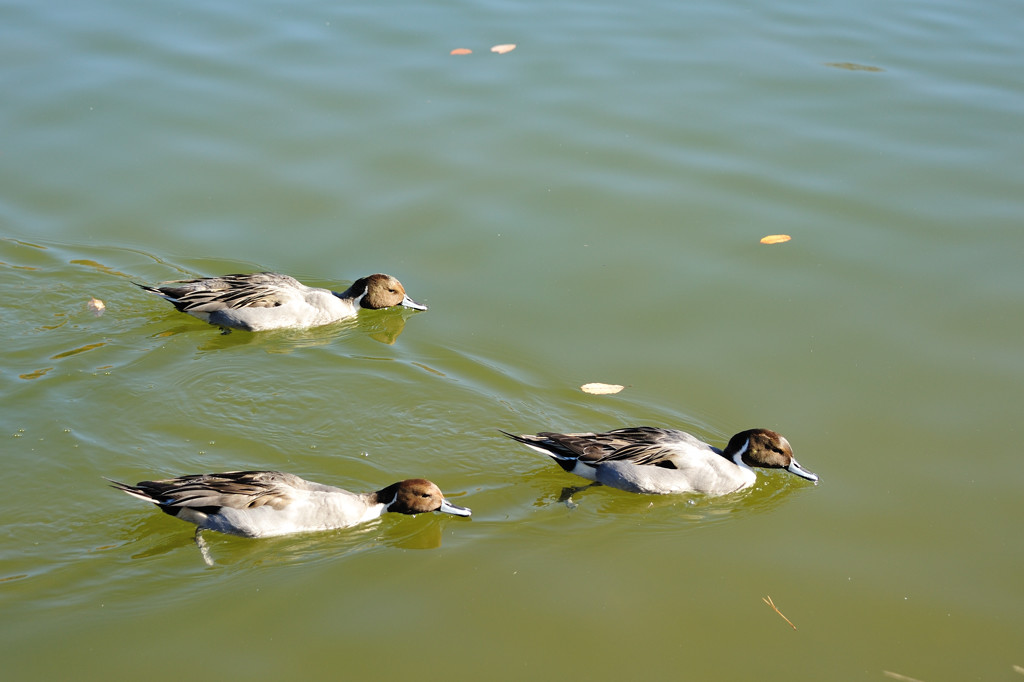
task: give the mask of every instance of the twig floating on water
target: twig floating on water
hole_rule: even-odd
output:
[[[766,596],[761,599],[768,605],[781,617],[795,630],[798,628],[783,614],[779,610],[775,605],[772,600],[770,596]]]
[[[890,671],[883,671],[884,675],[893,679],[900,680],[903,682],[922,682],[921,680]]]

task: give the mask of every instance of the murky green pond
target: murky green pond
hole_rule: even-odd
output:
[[[0,146],[0,417],[5,437],[0,572],[0,655],[8,679],[245,678],[439,677],[449,679],[1024,680],[1021,405],[1024,382],[1024,150],[1020,113],[1024,108],[1024,4],[966,2],[550,2],[242,3],[14,2],[0,12],[4,136]],[[207,535],[216,566],[204,566],[187,525],[107,487],[102,476],[125,480],[268,467],[364,492],[412,475],[431,478],[474,517],[389,517],[354,529],[265,540]],[[784,433],[820,485],[769,471],[754,490],[723,498],[647,497],[596,487],[563,500],[563,489],[580,482],[497,431],[605,430],[639,423],[687,429],[721,446],[737,430],[761,425]],[[266,268],[337,289],[370,272],[391,272],[429,312],[365,311],[356,320],[314,330],[223,335],[135,287],[134,283]],[[578,386],[592,380],[625,385],[619,395],[587,396]],[[792,235],[784,245],[759,244],[769,234]]]

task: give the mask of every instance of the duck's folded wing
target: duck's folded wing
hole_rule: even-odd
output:
[[[525,444],[535,446],[547,451],[556,456],[568,459],[580,459],[586,461],[597,461],[614,450],[615,445],[602,441],[598,435],[593,433],[575,433],[565,434],[550,432],[543,432],[533,436],[516,438]]]
[[[208,312],[227,309],[256,308],[268,308],[286,305],[294,300],[301,300],[302,296],[296,291],[273,285],[245,285],[229,289],[213,290],[191,291],[177,298],[178,308],[183,311]]]
[[[192,476],[164,481],[146,481],[137,485],[159,501],[160,506],[198,508],[220,508],[249,509],[268,505],[276,509],[284,508],[292,501],[294,488],[290,479],[302,480],[289,474],[264,471],[244,471]]]
[[[670,446],[662,445],[639,444],[620,448],[606,454],[596,461],[601,462],[623,461],[640,466],[655,466],[672,469],[683,469],[687,464],[678,449]]]
[[[582,448],[581,459],[591,462],[619,460],[646,459],[650,457],[660,457],[657,453],[670,451],[680,439],[689,435],[675,430],[645,426],[638,427],[629,427],[598,434],[568,434],[580,436]]]
[[[143,288],[163,296],[183,312],[212,312],[218,310],[252,307],[277,307],[303,297],[301,292],[307,288],[290,276],[273,273],[253,273],[249,274],[238,274],[192,280],[180,280],[165,282],[155,287],[142,286]]]
[[[678,440],[689,435],[677,430],[658,427],[643,426],[629,427],[613,430],[597,436],[610,442],[614,441],[623,444],[619,446],[647,444],[653,445]]]

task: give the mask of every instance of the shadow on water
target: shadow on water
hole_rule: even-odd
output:
[[[444,526],[451,521],[431,514],[406,518],[381,518],[355,527],[266,538],[245,538],[209,531],[202,533],[215,567],[262,567],[339,561],[380,547],[405,549],[428,550],[441,548]],[[157,517],[125,521],[115,533],[121,540],[107,549],[124,553],[132,562],[182,552],[193,555],[198,567],[204,562],[201,553],[194,540],[194,526],[176,520],[174,528],[168,528],[164,520]]]
[[[286,354],[301,349],[330,345],[358,334],[366,336],[386,345],[393,345],[404,330],[407,319],[416,314],[416,311],[388,309],[384,310],[362,310],[356,317],[340,320],[331,324],[309,329],[287,329],[266,331],[255,333],[237,330],[223,331],[212,325],[196,320],[185,320],[161,331],[150,334],[150,338],[158,339],[169,338],[184,334],[204,334],[196,348],[200,352],[218,351],[246,345],[257,345],[270,354]],[[163,323],[167,318],[161,316],[151,318],[152,324]],[[181,314],[169,308],[168,316],[176,316],[180,318]]]
[[[714,496],[700,494],[642,495],[621,491],[598,484],[573,486],[549,487],[532,503],[535,509],[561,508],[585,517],[597,517],[592,521],[600,523],[625,523],[640,522],[645,532],[661,532],[667,530],[685,530],[766,513],[782,505],[801,488],[812,488],[779,471],[760,475],[758,481],[752,488],[728,495]]]

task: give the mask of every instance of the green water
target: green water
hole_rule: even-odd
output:
[[[158,7],[107,1],[8,4],[0,22],[5,135],[0,145],[0,308],[4,474],[0,555],[0,656],[9,679],[418,676],[470,679],[882,680],[890,673],[924,681],[1022,679],[1024,618],[1020,437],[1024,278],[1021,5],[1013,3],[634,3],[180,3]],[[102,476],[126,480],[245,468],[275,468],[362,492],[410,476],[429,477],[474,517],[399,516],[350,530],[258,541],[209,534],[215,567],[204,566],[186,525],[105,486]],[[646,497],[595,487],[561,502],[562,489],[580,482],[497,431],[602,430],[641,423],[685,428],[719,445],[737,430],[761,425],[783,432],[821,484],[769,472],[752,491],[724,498]],[[366,311],[355,321],[314,330],[223,335],[130,284],[265,268],[338,289],[373,271],[394,274],[429,312]],[[626,385],[617,396],[587,396],[578,387],[592,380]],[[781,232],[793,241],[766,247],[758,239]],[[511,54],[490,54],[496,43],[517,43]],[[91,297],[107,304],[99,317],[86,306]],[[796,630],[762,601],[768,595]]]

